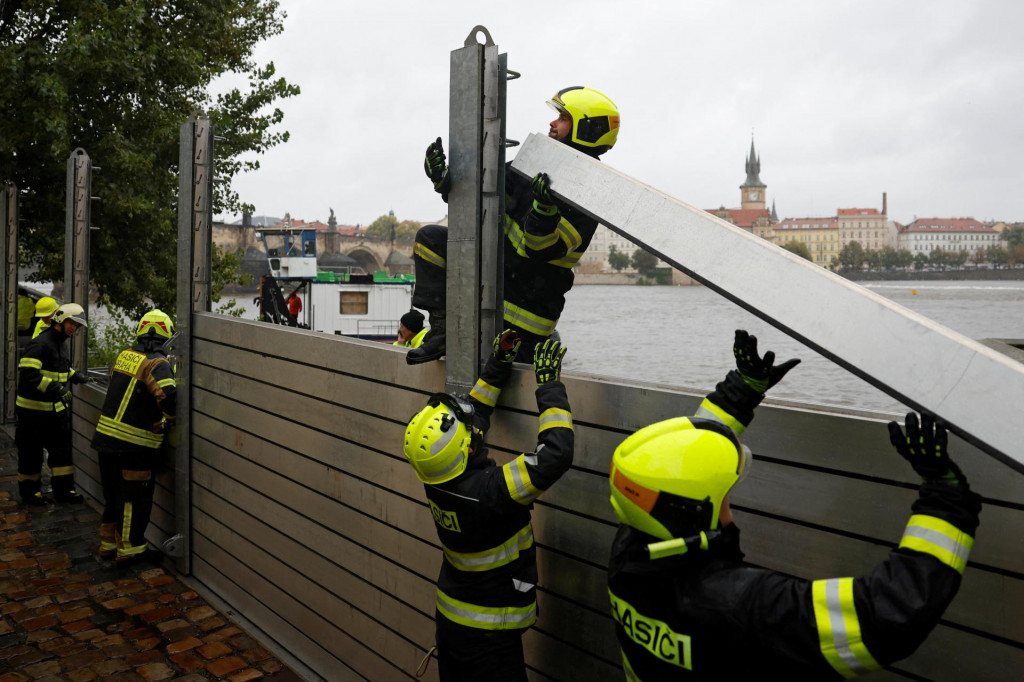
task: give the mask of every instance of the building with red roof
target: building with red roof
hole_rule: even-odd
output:
[[[900,229],[897,238],[898,248],[908,250],[914,254],[922,253],[926,255],[937,249],[945,251],[966,251],[973,254],[979,249],[986,249],[990,246],[999,244],[1000,232],[972,218],[919,218]]]

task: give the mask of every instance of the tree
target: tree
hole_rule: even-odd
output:
[[[896,266],[905,269],[914,264],[914,257],[911,251],[904,249],[898,249],[896,252]]]
[[[994,244],[987,247],[986,252],[987,259],[997,269],[1001,266],[1007,264],[1009,261],[1010,255],[1008,251],[999,245]]]
[[[652,277],[657,267],[658,258],[642,248],[637,248],[633,253],[631,259],[631,263],[634,269],[642,275],[646,277]]]
[[[72,150],[81,146],[101,169],[93,174],[94,210],[90,272],[101,301],[124,309],[134,316],[152,304],[169,311],[175,308],[179,128],[193,111],[206,110],[217,131],[214,212],[235,212],[244,206],[229,182],[237,173],[259,169],[259,160],[240,158],[244,153],[259,153],[288,139],[288,133],[277,129],[284,116],[274,101],[298,94],[299,88],[276,76],[273,63],[258,66],[251,56],[258,42],[282,32],[284,15],[276,0],[169,0],[159,3],[130,0],[115,2],[26,0],[0,4],[0,138],[0,180],[13,180],[23,191],[21,242],[22,265],[38,265],[36,279],[57,281],[63,278],[66,161]],[[230,73],[246,76],[248,85],[213,97],[209,88],[214,78]]]
[[[882,268],[886,270],[895,270],[899,265],[899,256],[897,251],[893,247],[885,246],[879,253],[879,261]]]
[[[1007,242],[1008,248],[1009,246],[1011,251],[1013,247],[1020,246],[1024,246],[1024,224],[1015,224],[1006,228],[1005,228],[1001,234],[1001,239]]]
[[[937,247],[932,249],[928,256],[928,261],[931,266],[944,271],[949,260],[947,252],[940,248]]]
[[[782,248],[809,261],[812,261],[812,257],[808,247],[805,243],[797,240],[792,240],[782,245]]]
[[[913,257],[913,265],[915,270],[918,271],[922,270],[928,265],[929,261],[929,256],[921,252],[917,252]]]
[[[619,272],[630,266],[630,256],[624,252],[618,251],[616,247],[612,245],[609,250],[608,261],[609,265],[616,271]]]
[[[970,260],[976,267],[987,261],[984,247],[979,246],[971,253]]]
[[[865,258],[865,262],[869,270],[877,270],[881,268],[881,254],[879,251],[869,249],[864,251]]]
[[[839,262],[842,269],[850,269],[857,270],[861,269],[865,261],[865,255],[864,250],[858,241],[852,241],[845,245],[841,250],[838,256]]]
[[[968,251],[964,250],[959,250],[949,254],[948,259],[949,264],[953,266],[954,269],[962,269],[966,263],[969,255]]]

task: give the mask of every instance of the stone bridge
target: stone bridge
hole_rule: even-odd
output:
[[[412,273],[412,257],[414,244],[413,240],[383,240],[358,236],[351,236],[321,232],[317,234],[317,247],[318,259],[330,262],[330,256],[336,254],[345,256],[354,260],[369,273],[379,270],[386,270],[392,275],[404,273]],[[228,252],[244,251],[247,260],[252,259],[258,252],[263,253],[263,246],[255,237],[256,228],[218,223],[214,223],[212,231],[214,244]]]

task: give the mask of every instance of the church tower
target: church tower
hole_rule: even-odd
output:
[[[753,209],[766,210],[766,185],[759,179],[760,161],[755,151],[753,138],[752,137],[749,157],[745,162],[746,180],[740,187],[741,191],[741,209]]]

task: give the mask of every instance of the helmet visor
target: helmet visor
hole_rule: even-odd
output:
[[[741,444],[739,450],[739,454],[738,477],[735,485],[744,480],[747,476],[749,471],[752,467],[753,461],[752,452],[745,444]]]
[[[460,422],[471,428],[473,424],[475,413],[475,409],[470,401],[463,396],[458,396],[445,393],[433,393],[428,400],[428,405],[432,407],[443,405],[447,407]]]

